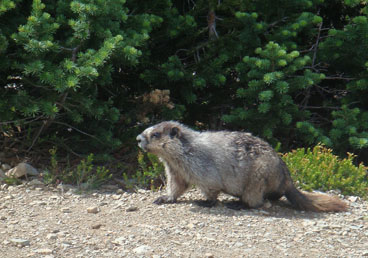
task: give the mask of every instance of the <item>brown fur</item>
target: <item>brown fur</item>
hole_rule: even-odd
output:
[[[276,200],[285,195],[292,205],[297,209],[321,212],[335,212],[347,210],[347,204],[338,198],[324,194],[314,194],[302,192],[296,189],[292,181],[288,168],[279,156],[268,143],[248,133],[223,131],[215,132],[196,132],[179,123],[170,121],[161,123],[146,129],[143,133],[136,137],[141,148],[160,157],[165,166],[165,170],[167,178],[167,195],[162,196],[154,202],[158,204],[176,201],[187,189],[190,184],[194,184],[201,189],[209,203],[215,203],[220,191],[240,198],[246,206],[253,208],[262,206],[265,199]]]

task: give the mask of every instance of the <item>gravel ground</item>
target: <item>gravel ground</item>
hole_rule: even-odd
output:
[[[177,204],[170,204],[159,206],[151,203],[163,192],[139,191],[135,193],[127,193],[110,184],[95,192],[79,194],[74,189],[64,186],[55,188],[38,185],[23,184],[18,186],[0,185],[0,257],[177,257],[361,257],[368,256],[368,203],[356,197],[344,198],[350,203],[350,211],[342,213],[330,213],[324,214],[296,211],[290,208],[285,201],[269,204],[259,210],[232,210],[224,207],[223,202],[233,200],[222,194],[220,204],[212,208],[197,207],[192,201],[203,198],[199,192],[193,189],[184,195]]]

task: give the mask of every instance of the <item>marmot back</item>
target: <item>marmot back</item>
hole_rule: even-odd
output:
[[[165,170],[167,178],[167,195],[162,196],[154,202],[158,204],[176,201],[178,197],[184,193],[190,184],[194,184],[200,188],[207,199],[206,204],[211,205],[215,204],[219,193],[223,192],[240,198],[243,203],[250,208],[262,207],[265,199],[275,200],[285,195],[295,208],[314,211],[344,211],[348,208],[345,203],[338,198],[322,194],[315,194],[303,193],[296,189],[292,181],[288,168],[279,156],[268,143],[248,133],[223,131],[213,132],[197,132],[177,122],[169,121],[148,128],[137,137],[139,147],[160,157],[165,166]]]

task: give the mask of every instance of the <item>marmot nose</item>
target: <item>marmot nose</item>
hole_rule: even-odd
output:
[[[139,134],[136,138],[136,139],[138,142],[139,144],[141,142],[143,137],[140,135]]]

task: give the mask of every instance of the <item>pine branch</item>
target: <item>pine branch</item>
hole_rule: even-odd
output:
[[[323,22],[321,22],[319,26],[318,31],[316,42],[314,45],[314,50],[312,62],[312,68],[314,68],[317,55],[317,52],[319,44],[321,33],[322,28],[323,24]]]
[[[58,124],[63,125],[77,131],[78,132],[85,135],[90,137],[98,141],[102,144],[106,144],[104,142],[95,136],[81,130],[75,127],[63,122],[55,121],[53,122],[56,124]]]
[[[0,122],[0,125],[4,125],[16,123],[23,122],[25,124],[31,123],[35,121],[40,120],[38,119],[45,117],[42,115],[39,116],[34,118],[27,118],[15,120],[10,121],[6,121]],[[32,120],[29,120],[30,119]]]

